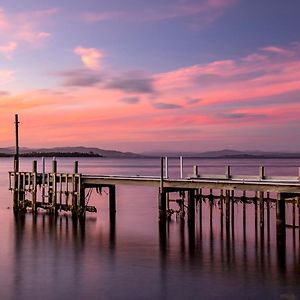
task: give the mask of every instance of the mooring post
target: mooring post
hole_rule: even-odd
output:
[[[168,178],[168,158],[169,157],[165,156],[165,178]]]
[[[229,166],[225,166],[225,175],[226,179],[230,179],[231,177],[231,167]]]
[[[110,217],[114,217],[114,216],[116,212],[116,189],[115,185],[110,185],[109,188],[109,207]]]
[[[32,209],[34,213],[37,211],[36,200],[37,184],[37,161],[35,160],[33,161],[32,170],[32,175],[33,179],[32,184]]]
[[[183,179],[183,158],[184,157],[180,156],[180,178]]]
[[[198,166],[196,165],[194,165],[193,168],[193,177],[194,177],[198,178],[199,176],[198,170]]]
[[[265,167],[264,166],[260,166],[259,169],[259,178],[262,179],[260,180],[265,179]]]
[[[74,161],[74,174],[78,174],[79,172],[79,166],[78,161]]]

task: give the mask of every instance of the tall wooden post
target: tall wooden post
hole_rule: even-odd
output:
[[[15,155],[14,170],[15,172],[19,172],[19,125],[18,114],[15,114],[15,135],[16,143],[15,147],[16,147],[15,151]]]
[[[18,174],[19,170],[19,134],[18,129],[19,127],[18,114],[15,114],[15,139],[16,143],[15,147],[14,164],[14,193],[13,195],[14,209],[17,210],[19,209],[19,205],[20,193],[19,189],[20,187],[18,183],[19,183],[20,175]]]

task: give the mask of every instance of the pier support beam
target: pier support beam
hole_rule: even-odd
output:
[[[36,213],[37,209],[36,202],[37,183],[37,161],[33,161],[32,172],[33,172],[32,185],[32,209],[33,213]]]
[[[285,205],[285,197],[286,197],[284,193],[280,193],[278,194],[277,203],[277,210],[276,219],[277,227],[276,225],[277,233],[277,254],[278,258],[279,266],[282,271],[285,271],[286,263],[286,229],[285,224],[286,226]]]
[[[109,185],[109,209],[110,217],[114,217],[116,212],[116,189],[115,185],[111,185],[110,187]]]
[[[188,191],[188,221],[190,225],[193,225],[195,222],[195,199],[196,191],[193,189]]]
[[[159,192],[159,218],[161,219],[165,219],[167,215],[167,193],[162,189],[160,189]]]

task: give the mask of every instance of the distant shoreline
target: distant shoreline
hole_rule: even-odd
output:
[[[147,158],[148,159],[156,159],[162,156],[157,155],[137,155],[136,157],[132,156],[105,156],[100,154],[94,153],[89,153],[71,152],[67,153],[57,152],[42,152],[44,153],[36,152],[30,153],[20,153],[20,157],[61,157],[76,157],[81,158],[79,157],[94,158],[110,158],[119,159],[126,158],[124,159],[130,158],[143,159]],[[182,156],[186,159],[210,159],[208,160],[215,159],[300,159],[300,155],[281,155],[283,156],[277,155],[236,155],[214,156],[216,157],[211,156],[207,157],[208,156],[190,156]],[[14,154],[0,153],[0,157],[14,157]],[[179,158],[180,155],[169,155],[168,158],[173,159]]]

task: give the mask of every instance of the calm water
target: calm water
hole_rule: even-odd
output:
[[[115,222],[110,222],[108,215],[108,201],[106,192],[101,195],[93,193],[89,204],[97,206],[98,214],[88,214],[85,223],[74,223],[68,214],[60,215],[57,219],[41,213],[35,218],[29,213],[23,218],[15,218],[12,209],[12,194],[7,190],[8,182],[8,171],[13,168],[11,159],[0,159],[0,233],[1,237],[0,252],[0,299],[7,299],[219,299],[300,299],[300,274],[299,229],[286,228],[286,243],[279,242],[276,232],[275,207],[271,207],[269,224],[265,223],[263,227],[255,226],[254,204],[246,204],[247,218],[244,224],[242,219],[243,211],[242,204],[236,204],[234,226],[222,226],[220,219],[220,210],[217,204],[211,206],[207,202],[203,207],[203,218],[201,224],[197,213],[195,228],[190,229],[187,223],[173,217],[172,221],[165,225],[159,225],[157,202],[158,191],[152,188],[117,186],[117,213]],[[234,165],[233,172],[241,174],[258,174],[257,166],[264,164],[268,175],[296,175],[300,160],[199,160],[185,159],[184,175],[192,174],[192,165],[197,163],[202,173],[223,173],[225,164]],[[159,175],[159,159],[89,159],[79,159],[81,173],[102,174]],[[73,159],[58,159],[58,171],[72,171]],[[179,161],[172,158],[169,174],[173,176],[179,176]],[[31,159],[22,159],[21,170],[31,170]],[[287,211],[287,223],[291,223],[291,207]],[[296,207],[296,222],[298,226],[298,208]],[[52,165],[48,159],[48,170]]]

